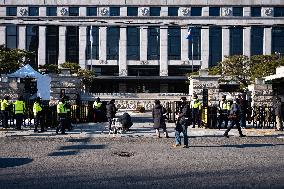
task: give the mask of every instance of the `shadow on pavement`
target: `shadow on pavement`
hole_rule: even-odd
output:
[[[33,161],[33,159],[29,158],[0,158],[0,168],[4,168],[11,167],[20,166],[26,164],[27,164]]]
[[[76,145],[66,146],[62,146],[58,149],[61,150],[70,150],[74,149],[78,150],[85,149],[104,149],[105,147],[105,145],[88,145],[85,144],[81,145]]]
[[[65,156],[74,155],[78,154],[78,151],[60,151],[56,152],[53,152],[47,155],[50,156]]]
[[[284,144],[241,144],[239,145],[217,145],[215,146],[211,145],[205,146],[207,145],[190,146],[188,147],[193,148],[198,148],[200,147],[205,148],[210,147],[210,148],[214,147],[212,148],[217,147],[224,147],[235,148],[233,147],[238,148],[250,148],[265,147],[283,146]]]

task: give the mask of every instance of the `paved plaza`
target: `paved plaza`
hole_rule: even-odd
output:
[[[171,147],[174,143],[174,124],[168,124],[170,138],[156,138],[149,114],[131,114],[134,124],[128,134],[109,136],[107,132],[107,123],[85,124],[75,126],[74,130],[67,135],[55,135],[54,129],[43,133],[33,133],[33,128],[24,128],[23,131],[5,130],[0,131],[1,135],[0,140],[1,145],[0,152],[0,189],[23,188],[125,188],[230,188],[284,188],[284,182],[284,139],[284,133],[266,129],[244,129],[245,138],[238,137],[237,130],[233,129],[230,133],[231,137],[227,139],[222,136],[224,130],[205,129],[201,128],[189,129],[190,145],[188,149]]]

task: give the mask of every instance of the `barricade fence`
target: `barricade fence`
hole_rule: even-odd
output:
[[[262,106],[258,107],[249,107],[246,112],[246,119],[247,123],[251,124],[255,128],[275,128],[276,124],[275,119],[274,109],[272,107],[268,107]],[[93,108],[93,101],[83,101],[78,105],[70,105],[70,111],[68,114],[71,123],[79,123],[96,122],[97,118],[94,117],[95,111]],[[204,127],[213,129],[217,128],[219,116],[218,115],[218,110],[216,106],[211,106],[207,107],[203,107],[199,114],[199,118],[201,122]],[[50,127],[53,128],[58,125],[57,113],[57,109],[56,105],[52,105],[44,104],[42,107],[42,120],[41,124],[43,124],[46,128]],[[168,122],[176,122],[178,118],[178,114],[179,101],[172,101],[165,104],[167,111],[166,117]],[[34,117],[32,109],[33,109],[33,102],[31,101],[26,103],[26,110],[24,116],[24,126],[32,126]],[[8,123],[11,127],[15,127],[15,116],[13,112],[13,105],[8,112]],[[106,116],[106,103],[104,100],[100,117],[100,122],[104,122],[107,121]],[[3,124],[3,116],[0,112],[0,126],[4,125]]]

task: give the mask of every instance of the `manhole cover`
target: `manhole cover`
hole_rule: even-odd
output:
[[[134,153],[128,152],[115,152],[112,154],[117,155],[123,157],[129,157],[134,156]]]

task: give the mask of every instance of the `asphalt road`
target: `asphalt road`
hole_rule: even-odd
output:
[[[104,189],[108,188],[127,189],[153,188],[157,189],[200,188],[284,188],[284,139],[273,136],[254,136],[243,138],[235,136],[228,139],[220,136],[203,136],[190,138],[190,145],[189,149],[179,148],[173,148],[174,139],[143,137],[97,137],[75,138],[71,137],[59,138],[39,138],[16,136],[12,137],[0,137],[0,189],[9,189],[26,188],[30,189],[47,188],[54,189],[61,188],[100,188]]]

